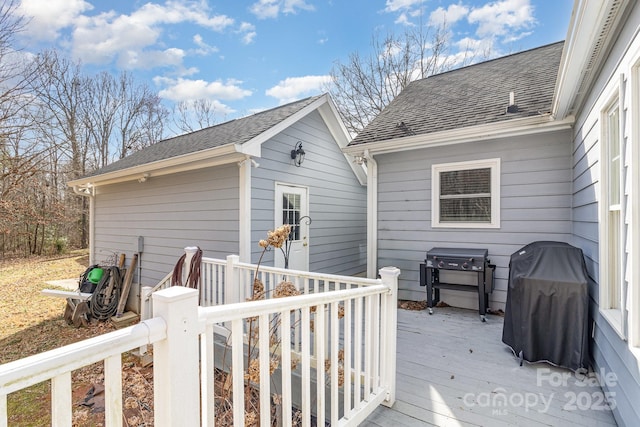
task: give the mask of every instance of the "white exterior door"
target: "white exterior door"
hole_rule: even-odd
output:
[[[276,184],[275,209],[275,227],[285,224],[291,225],[291,232],[286,246],[283,246],[282,251],[278,249],[275,250],[275,267],[285,267],[285,254],[288,250],[288,269],[308,271],[309,267],[309,225],[311,221],[308,216],[308,189],[305,187],[300,187],[280,184]]]

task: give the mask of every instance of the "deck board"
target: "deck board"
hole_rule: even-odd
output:
[[[501,340],[503,320],[500,316],[488,315],[486,323],[481,322],[476,311],[448,308],[435,308],[433,316],[426,311],[398,310],[397,367],[396,404],[391,408],[380,406],[362,425],[367,426],[515,426],[616,426],[615,421],[605,402],[599,401],[604,394],[593,377],[583,378],[566,369],[555,367],[547,363],[525,364],[521,367],[513,353]],[[501,405],[500,396],[507,401]]]

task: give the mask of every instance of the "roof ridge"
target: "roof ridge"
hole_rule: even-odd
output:
[[[260,115],[276,111],[280,109],[286,108],[298,103],[303,103],[306,101],[319,98],[325,95],[325,93],[322,94],[308,97],[293,101],[267,109],[229,120],[189,132],[188,132],[162,139],[156,142],[157,143],[174,140],[174,139],[196,134],[201,132],[208,131],[214,128],[244,120],[250,119]]]
[[[508,54],[485,60],[485,61],[474,63],[461,67],[452,69],[428,76],[421,79],[418,79],[411,82],[410,83],[416,82],[460,71],[467,70],[470,68],[475,67],[516,56],[533,52],[534,51],[550,47],[559,44],[566,42],[562,40],[559,41],[536,47]]]

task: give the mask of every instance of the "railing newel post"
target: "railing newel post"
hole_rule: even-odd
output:
[[[385,359],[380,361],[382,369],[382,385],[387,388],[387,398],[381,403],[390,407],[395,403],[396,385],[396,357],[397,335],[397,311],[398,289],[398,278],[400,274],[400,269],[390,266],[379,269],[379,272],[382,283],[389,287],[389,292],[383,296],[383,300],[385,317],[383,321],[384,334],[380,343],[382,351],[381,356]]]
[[[194,426],[200,424],[199,344],[200,325],[198,317],[198,290],[190,288],[176,286],[153,293],[153,316],[162,318],[166,324],[166,339],[154,343],[154,352],[153,356],[155,425],[159,427],[182,425]]]

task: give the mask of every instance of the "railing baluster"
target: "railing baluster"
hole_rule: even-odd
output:
[[[302,423],[303,427],[310,427],[311,407],[311,361],[310,328],[310,307],[303,307],[301,315],[302,322],[301,339],[301,377]]]
[[[372,387],[375,392],[379,392],[380,386],[380,355],[381,351],[380,346],[380,316],[379,318],[380,310],[380,295],[378,294],[371,298],[373,306],[372,315],[372,322],[371,326],[372,332],[372,347],[373,351],[371,352],[372,362]]]
[[[346,300],[344,303],[343,343],[344,355],[343,365],[344,365],[343,414],[346,419],[350,418],[352,408],[351,404],[352,378],[351,380],[352,370],[352,348],[353,344],[352,339],[352,308],[353,300]]]
[[[365,401],[370,401],[371,389],[372,365],[372,331],[370,327],[372,323],[372,297],[365,297],[365,319],[363,324],[367,326],[366,328],[364,346],[365,363],[364,372],[364,393],[363,397]]]
[[[241,426],[245,424],[244,413],[244,365],[243,356],[244,350],[243,327],[244,319],[237,319],[232,321],[232,364],[231,369],[233,384],[233,413],[234,425]]]
[[[7,427],[8,423],[7,394],[1,393],[0,396],[0,427]]]
[[[292,381],[291,368],[292,361],[291,356],[291,312],[287,310],[280,313],[281,325],[280,339],[281,355],[281,362],[282,382],[281,386],[282,394],[282,420],[285,425],[290,425],[292,418],[292,389],[291,385]],[[296,316],[298,316],[298,312],[296,309]]]
[[[206,326],[205,333],[200,335],[201,385],[201,397],[202,419],[202,424],[207,427],[215,427],[215,361],[214,324],[212,323]]]
[[[260,407],[260,425],[269,426],[271,422],[270,391],[270,353],[269,349],[270,337],[270,329],[269,314],[264,314],[259,316],[259,355],[260,377],[259,391]],[[252,349],[249,347],[249,361],[256,357],[251,353]]]
[[[316,350],[316,381],[317,385],[316,389],[317,411],[317,425],[321,426],[325,426],[325,379],[324,364],[326,351],[325,342],[325,305],[320,303],[317,307],[315,315],[314,332],[317,349]]]
[[[52,426],[72,426],[72,397],[71,372],[69,371],[56,376],[51,379],[51,394],[52,416]]]
[[[122,370],[122,356],[119,354],[114,356],[109,357],[104,360],[104,373],[105,395],[106,406],[105,415],[105,423],[107,426],[122,427],[122,378],[121,374]]]
[[[362,364],[362,336],[363,332],[362,317],[362,298],[357,298],[355,302],[354,337],[354,409],[357,410],[361,408],[361,386]]]
[[[338,425],[339,413],[339,367],[338,362],[339,340],[339,323],[338,316],[339,302],[331,302],[330,323],[331,330],[330,334],[331,342],[330,348],[331,356],[330,360],[331,378],[331,394],[330,398],[331,404],[331,425]]]

